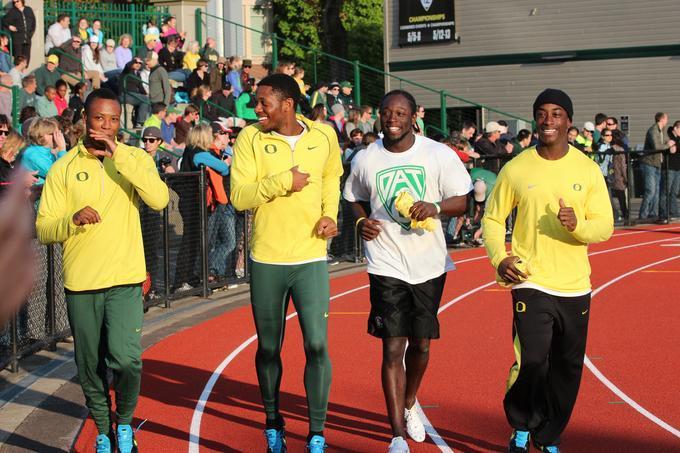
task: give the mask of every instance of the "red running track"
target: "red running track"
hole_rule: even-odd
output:
[[[680,340],[675,330],[680,320],[680,226],[620,231],[608,242],[590,247],[594,290],[635,269],[647,266],[607,286],[593,297],[587,355],[594,366],[629,399],[627,403],[591,373],[585,369],[580,395],[570,424],[563,436],[563,450],[578,452],[680,452],[680,396],[677,378],[680,374]],[[148,420],[138,434],[140,449],[146,452],[219,451],[263,451],[263,415],[254,368],[254,329],[249,308],[245,306],[171,336],[145,351],[142,393],[136,416]],[[441,448],[463,451],[505,451],[509,433],[502,406],[505,382],[512,359],[510,294],[493,283],[493,271],[478,248],[454,254],[459,269],[448,276],[440,315],[442,338],[432,343],[430,364],[418,397],[431,424],[441,437]],[[366,319],[369,306],[366,273],[360,273],[332,280],[329,344],[334,369],[326,434],[331,451],[385,451],[390,437],[380,385],[380,342],[366,334]],[[294,318],[289,321],[283,353],[282,411],[287,423],[288,449],[302,452],[307,432],[306,407],[302,378],[304,359],[300,329]],[[75,446],[75,451],[91,451],[96,432],[93,423],[88,419]],[[429,436],[424,444],[409,443],[413,451],[440,451]],[[196,412],[197,402],[212,377],[215,385],[205,394],[203,413]],[[231,354],[231,360],[221,372],[212,374]],[[649,418],[632,407],[636,404]],[[665,428],[649,419],[655,417]]]

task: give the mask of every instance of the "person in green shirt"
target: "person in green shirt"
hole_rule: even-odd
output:
[[[244,90],[240,95],[236,101],[236,115],[241,118],[250,123],[257,121],[257,116],[255,113],[256,100],[253,94],[254,84],[254,79],[252,79],[244,85]]]
[[[143,125],[144,130],[148,127],[157,127],[160,131],[162,122],[167,114],[167,107],[165,103],[161,102],[157,102],[152,104],[151,109],[152,114],[148,118]]]

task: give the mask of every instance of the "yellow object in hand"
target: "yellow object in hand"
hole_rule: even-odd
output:
[[[395,201],[395,206],[400,215],[406,218],[411,218],[411,228],[416,229],[416,228],[423,229],[430,232],[434,231],[436,227],[436,223],[433,218],[429,218],[419,221],[412,219],[409,212],[414,203],[414,200],[411,194],[407,191],[400,192]]]

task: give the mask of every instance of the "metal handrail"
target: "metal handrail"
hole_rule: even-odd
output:
[[[143,84],[149,85],[149,83],[140,78],[135,75],[130,73],[127,73],[121,77],[121,88],[123,95],[123,100],[122,104],[124,116],[124,118],[127,118],[127,97],[126,82],[129,78],[140,81]],[[134,99],[138,99],[142,102],[151,105],[152,103],[148,98],[136,97]]]
[[[12,127],[16,129],[20,126],[19,119],[20,110],[19,105],[19,87],[15,86],[10,86],[0,83],[0,87],[6,88],[10,90],[12,94]]]

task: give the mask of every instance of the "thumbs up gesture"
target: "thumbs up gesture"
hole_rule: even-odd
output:
[[[560,208],[557,216],[560,222],[569,232],[573,232],[577,225],[577,219],[574,211],[572,207],[567,207],[566,204],[562,198],[559,198],[559,204]]]

